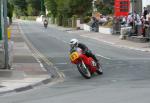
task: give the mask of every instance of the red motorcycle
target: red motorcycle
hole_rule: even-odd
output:
[[[92,57],[88,57],[84,54],[80,48],[76,48],[75,50],[74,48],[70,54],[70,59],[72,63],[77,65],[78,70],[81,74],[81,75],[87,79],[90,79],[92,74],[96,73],[100,75],[103,74],[102,67],[99,63],[99,65],[98,67],[95,61],[94,61]]]

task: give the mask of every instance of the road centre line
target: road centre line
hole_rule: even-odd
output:
[[[99,54],[96,54],[96,55],[109,60],[113,60],[112,59]]]
[[[24,35],[22,35],[28,44],[32,49],[34,51],[33,55],[37,56],[35,57],[39,59],[39,58],[43,60],[43,62],[44,60],[46,64],[47,63],[49,65],[53,65],[53,63],[51,62],[44,56],[34,47],[33,46],[27,38],[22,30],[20,26],[20,23],[19,25],[19,29],[21,33],[22,34]]]
[[[49,61],[47,57],[46,57],[37,50],[31,43],[25,35],[25,34],[21,28],[20,23],[18,23],[18,29],[21,34],[25,40],[30,49],[33,50],[33,54],[35,58],[35,59],[40,61],[40,64],[42,64],[42,65],[39,66],[44,67],[43,65],[40,60],[40,59],[44,61],[48,66],[54,66],[54,64],[50,61]],[[57,73],[61,79],[64,79],[65,75],[63,73],[59,72],[57,68],[55,67],[54,67],[56,71],[56,75]],[[41,69],[44,69],[49,72],[50,72],[49,69],[43,68]]]

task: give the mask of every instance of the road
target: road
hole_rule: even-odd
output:
[[[29,22],[25,21],[23,22],[19,22],[21,28],[24,34],[37,50],[48,58],[60,72],[63,72],[65,76],[64,82],[52,85],[46,85],[42,87],[28,91],[7,95],[0,97],[0,101],[3,103],[149,103],[150,101],[149,94],[150,96],[150,63],[150,53],[122,48],[111,46],[102,42],[80,36],[80,34],[73,34],[66,31],[58,30],[57,29],[48,27],[47,29],[44,29],[43,25],[35,22]],[[69,42],[71,38],[76,38],[80,41],[86,44],[95,53],[102,63],[103,67],[104,74],[100,76],[94,76],[89,80],[84,79],[77,70],[76,66],[71,64],[68,57],[69,49]]]

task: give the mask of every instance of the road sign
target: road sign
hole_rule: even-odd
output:
[[[115,10],[115,14],[113,14],[117,17],[118,16],[127,16],[129,12],[130,6],[130,1],[128,0],[115,0],[115,4],[114,8]]]

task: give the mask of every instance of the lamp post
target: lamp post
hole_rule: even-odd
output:
[[[8,26],[7,19],[7,0],[3,0],[4,6],[4,41],[5,55],[5,69],[9,69],[9,59],[8,46],[8,41],[7,30]]]
[[[98,11],[97,10],[95,6],[95,2],[98,0],[93,0],[92,3],[92,15],[94,15],[94,12]]]
[[[9,59],[8,44],[8,40],[7,29],[8,25],[7,20],[7,0],[0,0],[0,53],[1,53],[0,57],[1,55],[0,60],[0,68],[3,69],[10,69],[9,63]]]
[[[1,11],[3,10],[1,10],[3,2],[2,4],[2,0],[0,0],[0,42],[2,39],[2,12]]]

